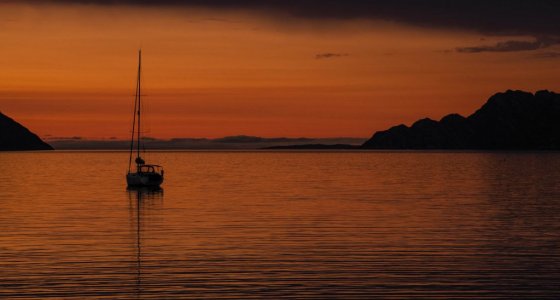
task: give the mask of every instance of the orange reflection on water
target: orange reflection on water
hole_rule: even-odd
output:
[[[166,166],[165,192],[125,191],[126,152],[53,152],[49,153],[5,153],[0,156],[0,164],[11,172],[0,172],[0,297],[57,298],[65,297],[88,298],[276,298],[289,296],[301,298],[366,298],[377,296],[388,298],[424,297],[463,298],[505,297],[522,296],[544,298],[556,294],[560,262],[557,246],[560,241],[560,184],[560,155],[553,153],[323,152],[160,152],[147,154]]]

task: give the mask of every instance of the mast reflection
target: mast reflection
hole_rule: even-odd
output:
[[[149,208],[161,204],[163,200],[163,189],[160,187],[128,187],[127,189],[129,202],[130,222],[132,231],[135,231],[136,269],[136,287],[135,291],[137,298],[140,298],[142,291],[142,233],[145,225],[142,220]]]

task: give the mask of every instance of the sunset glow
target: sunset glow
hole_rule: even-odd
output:
[[[250,10],[229,10],[183,6],[157,6],[38,4],[9,4],[0,4],[0,110],[13,117],[44,138],[79,136],[87,138],[127,138],[130,128],[138,47],[143,49],[144,91],[146,95],[147,135],[161,138],[184,137],[216,137],[241,134],[261,136],[316,137],[350,136],[364,137],[395,124],[411,122],[422,117],[438,119],[451,112],[470,114],[495,92],[511,89],[534,91],[541,89],[560,89],[559,73],[560,61],[548,53],[550,49],[530,51],[467,53],[455,50],[460,47],[496,44],[512,36],[486,35],[475,30],[417,26],[390,20],[358,19],[337,20],[271,16]],[[531,41],[531,36],[521,35],[514,38]]]

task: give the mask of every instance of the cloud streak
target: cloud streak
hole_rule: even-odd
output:
[[[556,45],[560,44],[560,39],[556,38],[538,38],[534,41],[528,41],[512,40],[501,42],[499,42],[494,45],[488,45],[469,47],[462,47],[456,48],[457,52],[464,53],[470,53],[493,52],[509,52],[530,51],[548,48]]]
[[[315,57],[317,59],[322,59],[337,58],[349,56],[349,54],[347,53],[319,53],[321,54],[316,54]]]

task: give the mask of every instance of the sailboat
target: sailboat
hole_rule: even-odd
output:
[[[135,98],[132,129],[132,134],[130,146],[130,154],[129,159],[128,172],[126,176],[127,184],[130,187],[158,187],[163,183],[164,175],[164,171],[162,166],[150,164],[147,164],[141,156],[141,74],[141,50],[139,50],[139,54],[137,80]],[[136,152],[136,157],[134,161],[136,168],[134,171],[132,168],[132,158],[135,152]],[[136,151],[135,151],[134,146],[136,143]]]

